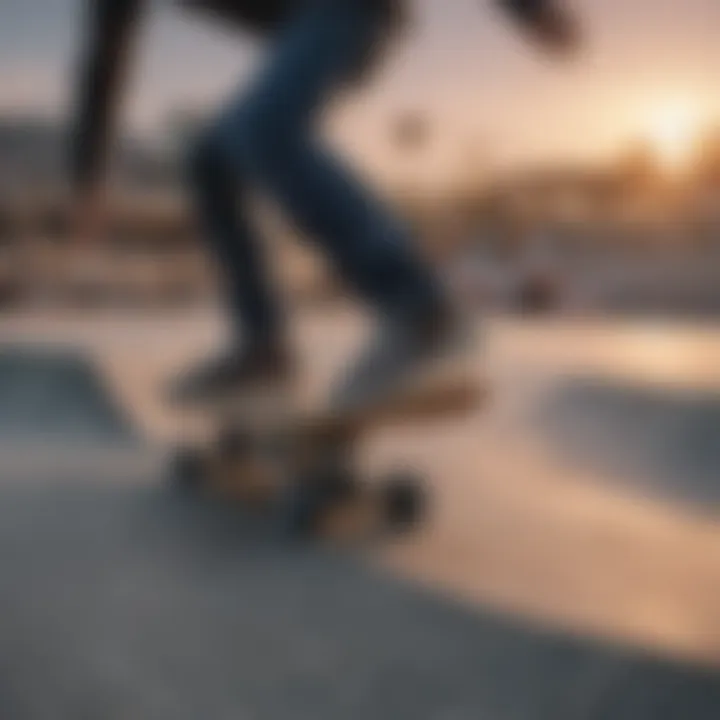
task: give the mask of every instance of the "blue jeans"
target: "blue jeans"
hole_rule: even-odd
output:
[[[330,154],[317,135],[316,121],[327,100],[354,73],[382,36],[383,19],[367,0],[310,0],[291,18],[273,42],[270,60],[251,90],[230,104],[196,144],[191,163],[191,178],[204,231],[219,262],[235,329],[255,340],[274,341],[284,332],[281,308],[268,279],[263,246],[250,221],[242,189],[252,185],[271,195],[301,232],[316,242],[343,278],[369,305],[381,312],[392,312],[395,306],[418,307],[434,303],[439,292],[427,266],[419,259],[406,229],[378,199],[371,194],[338,159]]]

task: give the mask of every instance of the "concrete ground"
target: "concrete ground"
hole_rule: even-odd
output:
[[[388,718],[712,720],[720,716],[720,542],[719,507],[720,331],[710,326],[563,320],[526,323],[498,319],[488,323],[486,351],[477,354],[477,377],[490,377],[495,399],[474,417],[436,427],[384,433],[369,441],[365,457],[370,470],[401,460],[427,471],[435,497],[433,518],[418,534],[398,543],[356,555],[330,548],[286,546],[266,524],[233,507],[184,501],[162,484],[164,447],[190,428],[157,400],[161,380],[213,348],[221,329],[201,313],[191,316],[9,316],[0,323],[0,718],[50,718]],[[358,320],[346,312],[299,319],[296,340],[306,367],[310,395],[322,388],[361,337]]]

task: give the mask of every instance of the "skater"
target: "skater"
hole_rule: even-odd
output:
[[[188,180],[204,236],[220,270],[232,331],[227,350],[220,357],[183,376],[172,388],[175,399],[192,402],[261,383],[280,383],[292,372],[293,360],[286,338],[285,317],[266,275],[263,239],[258,238],[245,202],[247,190],[256,188],[274,198],[304,234],[317,244],[349,287],[378,317],[378,334],[333,393],[338,410],[352,409],[363,404],[390,401],[400,379],[407,380],[434,358],[454,352],[461,332],[451,307],[431,269],[421,260],[408,232],[379,199],[323,144],[316,122],[327,101],[342,87],[365,79],[393,36],[401,31],[406,6],[401,0],[199,0],[180,3],[262,35],[268,43],[268,60],[251,87],[229,102],[198,139],[188,161]],[[142,0],[95,0],[87,5],[90,38],[82,69],[75,153],[75,178],[82,221],[89,228],[98,207],[103,158],[114,123],[129,48],[143,11]],[[552,50],[566,50],[574,43],[574,27],[558,0],[501,0],[500,5],[534,38]]]

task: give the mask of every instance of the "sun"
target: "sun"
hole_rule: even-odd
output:
[[[690,161],[700,125],[699,116],[689,104],[676,103],[658,107],[651,115],[647,127],[647,133],[650,141],[654,147],[662,164],[670,169],[681,169]]]

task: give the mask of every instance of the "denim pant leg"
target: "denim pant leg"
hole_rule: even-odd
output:
[[[381,17],[366,0],[308,0],[277,38],[268,63],[250,92],[227,107],[215,131],[235,168],[271,194],[300,229],[316,242],[354,289],[381,311],[400,303],[411,305],[435,302],[438,292],[433,276],[416,254],[408,232],[379,199],[373,196],[351,171],[325,148],[317,135],[317,121],[326,104],[382,34]]]
[[[271,285],[264,255],[265,246],[251,222],[245,204],[244,179],[228,161],[227,152],[216,136],[215,128],[211,128],[196,143],[189,158],[188,171],[197,217],[216,264],[235,342],[242,338],[247,342],[270,344],[281,342],[284,328],[279,303]]]

